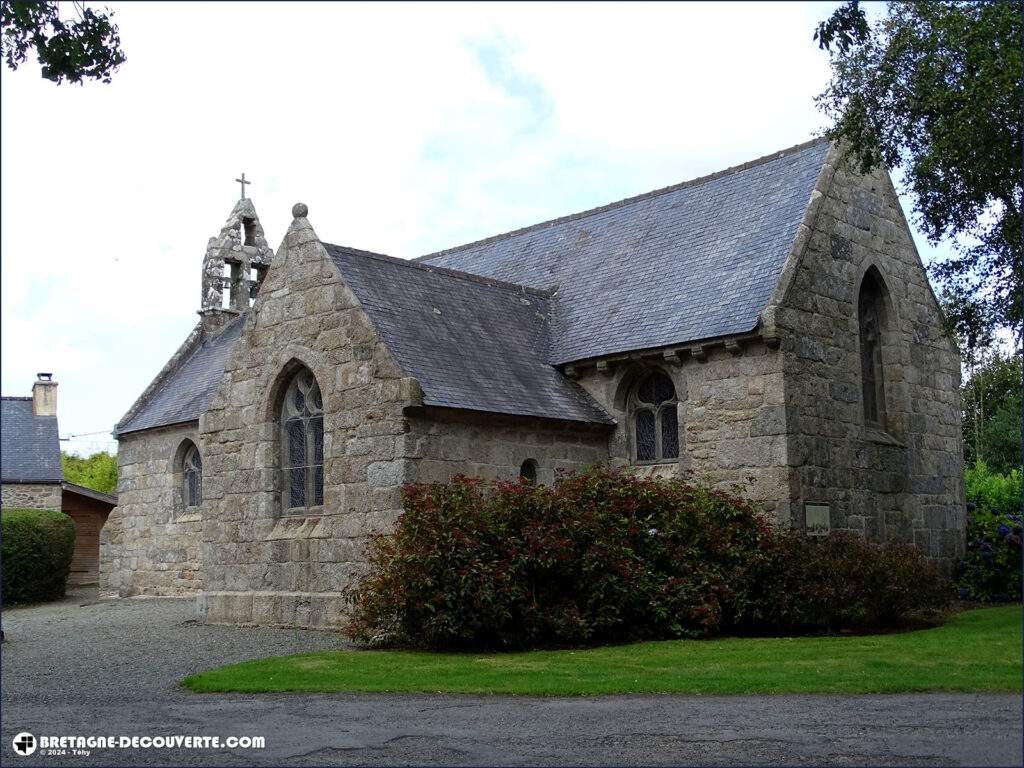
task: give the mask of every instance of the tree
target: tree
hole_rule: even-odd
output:
[[[84,458],[76,455],[66,453],[62,451],[62,466],[65,480],[74,484],[109,494],[113,494],[117,486],[117,457],[106,452],[100,452]]]
[[[70,20],[60,19],[60,4],[54,0],[38,1],[2,0],[0,4],[0,40],[4,59],[10,69],[15,70],[26,61],[30,49],[34,49],[42,68],[42,76],[59,84],[65,81],[81,84],[84,78],[100,80],[105,83],[111,82],[112,73],[127,59],[121,50],[117,26],[111,23],[113,12],[102,13],[87,8],[84,2],[73,2],[77,18]]]
[[[1020,354],[1005,356],[995,353],[982,362],[972,373],[961,388],[965,461],[968,465],[983,461],[990,470],[998,474],[1008,474],[1013,468],[1022,468],[1022,431],[1024,427],[1024,370]]]
[[[816,29],[815,38],[830,55],[832,78],[817,104],[835,124],[828,136],[846,141],[847,155],[865,171],[883,163],[904,173],[904,191],[912,197],[915,222],[933,244],[947,236],[955,242],[957,255],[931,266],[931,275],[965,307],[988,314],[1020,340],[1022,329],[1022,109],[1022,3],[992,1],[888,2],[885,15],[870,25],[858,0],[849,0]]]

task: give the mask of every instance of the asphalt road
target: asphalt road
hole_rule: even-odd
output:
[[[335,632],[203,626],[193,621],[190,599],[98,600],[87,590],[56,604],[3,611],[3,624],[0,762],[3,766],[468,765],[575,766],[579,765],[796,766],[1022,766],[1024,719],[1020,694],[950,694],[877,695],[513,697],[501,696],[360,694],[197,695],[177,686],[179,680],[196,671],[256,657],[344,647]],[[114,737],[115,748],[84,748],[89,754],[76,754],[73,744],[23,756],[14,751],[15,736],[24,732],[35,736]],[[121,737],[264,737],[264,748],[203,744],[196,748],[119,745]]]

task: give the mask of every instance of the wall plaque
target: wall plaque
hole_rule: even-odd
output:
[[[805,526],[807,534],[813,536],[826,536],[830,531],[830,516],[829,505],[825,504],[811,504],[805,504]]]

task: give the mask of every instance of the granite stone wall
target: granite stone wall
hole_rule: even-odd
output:
[[[185,448],[191,443],[199,444],[197,423],[185,424],[120,435],[118,452],[118,505],[110,514],[100,534],[100,592],[104,595],[177,595],[198,593],[203,587],[203,568],[201,549],[203,506],[187,508],[183,504],[180,460]]]
[[[803,247],[795,255],[767,315],[780,338],[785,362],[787,453],[793,470],[793,524],[802,528],[807,505],[826,505],[830,529],[854,531],[874,540],[914,543],[942,570],[947,572],[964,547],[965,510],[959,398],[959,355],[952,341],[944,335],[942,317],[887,174],[881,170],[866,176],[849,172],[832,150],[798,241]],[[858,300],[864,275],[876,269],[883,282],[882,364],[885,400],[885,424],[878,428],[866,420],[862,391]]]
[[[204,502],[208,508],[203,531],[204,590],[199,611],[211,623],[318,626],[332,626],[342,622],[342,590],[349,582],[351,573],[362,566],[362,552],[369,534],[393,526],[401,507],[400,487],[413,478],[414,468],[403,452],[407,425],[402,409],[423,399],[416,381],[405,376],[342,280],[305,218],[300,215],[293,223],[269,271],[207,413],[200,420],[205,479]],[[315,376],[322,394],[324,418],[324,505],[300,511],[286,508],[280,494],[281,440],[279,423],[282,395],[295,373],[305,367]]]
[[[61,511],[62,499],[62,489],[60,483],[11,483],[7,482],[0,486],[0,506],[4,509],[41,509]]]
[[[632,466],[632,471],[645,476],[674,477],[687,472],[694,478],[731,493],[740,487],[743,496],[755,502],[772,523],[789,524],[789,475],[784,418],[784,380],[781,355],[755,336],[682,348],[651,351],[645,358],[626,358],[595,361],[576,370],[581,385],[616,418],[617,424],[608,442],[612,464]],[[634,428],[628,409],[629,393],[644,376],[655,367],[670,376],[676,389],[681,457],[675,462],[659,464],[635,464],[631,432]]]
[[[610,430],[607,426],[522,417],[515,417],[428,407],[408,416],[409,433],[404,437],[404,455],[413,462],[413,479],[422,482],[448,482],[454,474],[464,474],[491,483],[517,480],[524,462],[531,461],[535,464],[538,484],[552,484],[560,471],[573,471],[581,466],[609,462],[608,443]]]

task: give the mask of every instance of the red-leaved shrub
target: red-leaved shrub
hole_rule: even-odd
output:
[[[351,607],[345,633],[358,641],[384,640],[424,648],[513,648],[619,642],[657,638],[706,636],[723,629],[734,605],[744,599],[731,588],[769,531],[749,503],[683,480],[645,480],[602,467],[570,474],[552,487],[534,486],[522,481],[485,489],[479,482],[459,475],[447,484],[413,484],[404,489],[404,512],[392,534],[375,536],[366,552],[369,570],[346,594]]]
[[[413,484],[404,488],[404,511],[393,533],[374,536],[367,549],[368,571],[345,592],[350,608],[345,633],[359,642],[384,642],[431,649],[555,647],[722,634],[800,634],[892,626],[913,612],[940,610],[948,605],[951,591],[917,549],[907,546],[882,547],[846,533],[813,539],[799,532],[769,530],[748,502],[685,480],[652,480],[598,467],[565,476],[553,487],[537,487],[523,481],[486,488],[478,481],[459,476],[446,484]]]
[[[951,601],[950,586],[925,559],[919,549],[907,544],[879,545],[847,532],[835,532],[825,537],[808,537],[800,531],[774,531],[762,544],[761,550],[749,563],[746,571],[744,593],[748,599],[747,610],[736,618],[735,631],[773,635],[833,633],[843,630],[893,628],[911,615],[938,612],[948,607]]]

